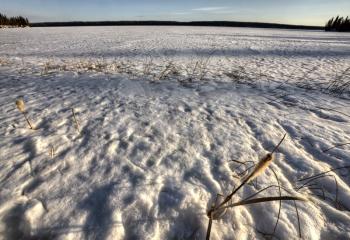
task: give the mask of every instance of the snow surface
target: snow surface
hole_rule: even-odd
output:
[[[258,177],[257,182],[244,186],[233,198],[237,201],[277,182],[271,168],[275,171],[281,184],[289,193],[282,190],[283,195],[307,196],[309,202],[297,202],[302,239],[350,239],[350,172],[345,169],[334,171],[312,182],[311,186],[298,189],[305,182],[297,180],[336,168],[350,165],[350,145],[340,145],[350,142],[350,106],[349,87],[338,93],[331,83],[336,80],[344,85],[349,80],[350,56],[350,35],[317,31],[269,30],[242,28],[170,27],[73,27],[57,28],[0,29],[0,239],[52,238],[63,239],[204,239],[208,222],[206,214],[217,193],[228,195],[240,182],[237,173],[246,169],[236,161],[246,162],[249,167],[273,148],[286,132],[287,137],[280,147],[270,168]],[[279,222],[272,237],[279,207],[279,201],[232,208],[227,211],[223,218],[213,223],[211,239],[299,239],[299,233],[294,203],[290,201],[283,202]],[[34,131],[28,128],[22,114],[16,109],[15,100],[24,98],[29,118],[36,127]],[[278,188],[270,188],[259,196],[279,196]],[[72,115],[73,107],[80,127],[78,132]]]

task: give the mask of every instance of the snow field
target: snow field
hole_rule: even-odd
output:
[[[349,99],[346,91],[342,94],[331,94],[327,89],[328,83],[342,72],[346,83],[350,52],[348,35],[307,31],[296,31],[220,28],[107,27],[93,28],[6,29],[0,33],[0,95],[0,162],[0,236],[4,239],[34,238],[81,239],[204,239],[208,220],[206,213],[217,193],[228,195],[241,181],[236,175],[246,167],[231,160],[237,160],[252,165],[273,148],[286,132],[287,137],[280,147],[270,168],[275,171],[281,184],[294,195],[308,197],[310,202],[297,202],[302,238],[307,239],[350,239],[350,209],[349,169],[340,169],[314,181],[312,186],[302,187],[301,179],[339,167],[350,166],[350,145],[330,147],[350,142],[350,122]],[[222,219],[213,223],[211,239],[263,239],[273,232],[278,213],[279,201],[229,209]],[[294,203],[282,202],[280,218],[273,237],[280,239],[298,239],[299,233]],[[233,198],[236,202],[268,186],[277,184],[273,172],[268,169],[253,183],[242,188]],[[19,97],[24,99],[29,117],[37,129],[31,131],[14,103]],[[260,196],[278,196],[278,188],[270,188]],[[73,107],[80,127],[77,131],[71,111]],[[306,78],[313,88],[308,90],[302,84]]]

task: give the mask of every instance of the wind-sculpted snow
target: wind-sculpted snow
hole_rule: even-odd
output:
[[[227,196],[241,182],[244,171],[273,149],[286,132],[287,136],[281,145],[271,166],[251,184],[244,187],[233,197],[235,202],[271,185],[277,185],[274,170],[281,184],[290,194],[307,198],[307,202],[297,202],[298,216],[293,201],[284,201],[277,226],[274,232],[280,202],[261,203],[229,209],[221,219],[213,223],[211,239],[298,239],[300,233],[303,239],[350,239],[350,130],[349,70],[350,66],[350,35],[309,31],[269,30],[234,28],[169,27],[83,27],[70,28],[1,29],[0,37],[0,239],[205,239],[208,221],[207,212],[217,193]],[[24,100],[26,113],[36,130],[31,130],[15,103],[20,97]],[[269,188],[260,196],[279,196],[278,188]],[[318,178],[302,179],[340,167]]]

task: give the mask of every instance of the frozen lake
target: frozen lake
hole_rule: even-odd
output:
[[[350,94],[350,34],[313,31],[240,28],[188,27],[91,27],[0,29],[0,239],[40,238],[61,239],[205,239],[208,221],[207,212],[217,194],[227,195],[245,179],[256,163],[265,155],[287,134],[268,169],[236,193],[231,201],[237,202],[271,186],[257,197],[280,196],[278,185],[282,186],[281,195],[306,198],[306,202],[296,201],[297,213],[293,201],[275,201],[231,208],[218,220],[213,222],[211,239],[263,239],[270,236],[277,239],[350,239],[350,233]],[[36,130],[29,129],[24,118],[15,105],[17,98],[25,101],[26,113]]]

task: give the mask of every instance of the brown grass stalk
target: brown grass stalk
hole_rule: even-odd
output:
[[[22,113],[26,121],[29,126],[30,129],[34,130],[34,128],[32,124],[27,116],[25,109],[25,105],[23,99],[19,99],[17,100],[16,101],[16,106],[18,110]]]

